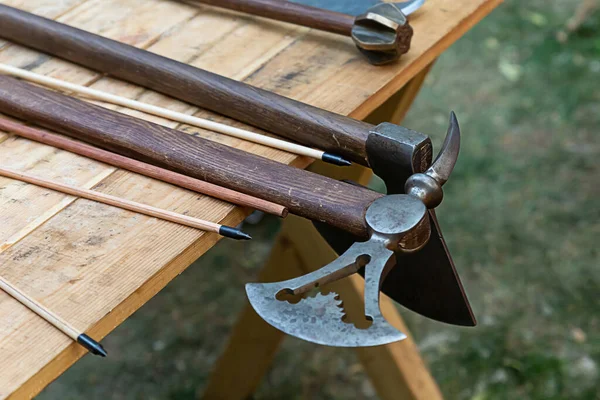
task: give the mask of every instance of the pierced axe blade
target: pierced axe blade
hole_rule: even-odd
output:
[[[432,232],[428,209],[433,209],[442,202],[443,194],[441,187],[447,180],[456,162],[460,140],[459,129],[450,129],[442,150],[432,165],[426,172],[412,175],[406,182],[406,194],[389,195],[378,199],[368,207],[365,218],[371,235],[368,241],[355,243],[335,261],[316,271],[288,281],[265,284],[247,284],[246,289],[249,300],[254,309],[266,322],[290,335],[319,344],[341,347],[358,347],[382,345],[405,339],[406,335],[392,327],[382,315],[379,302],[380,289],[388,273],[399,262],[398,268],[402,268],[401,259],[397,254],[418,252],[426,245]],[[307,297],[294,304],[282,298],[286,294],[299,295],[357,272],[364,267],[365,274],[365,317],[373,323],[363,330],[343,321],[344,313],[340,308],[339,299],[334,295]]]

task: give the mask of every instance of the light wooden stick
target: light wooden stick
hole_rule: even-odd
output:
[[[0,288],[15,299],[75,341],[79,343],[84,347],[94,354],[105,357],[107,354],[103,347],[97,342],[84,333],[80,332],[68,323],[35,300],[25,294],[5,279],[0,276]]]
[[[2,167],[0,167],[0,176],[4,176],[36,185],[67,194],[95,201],[127,210],[154,217],[183,225],[210,232],[215,232],[231,238],[245,240],[251,239],[250,236],[234,228],[169,211],[106,194],[96,191],[81,188],[36,177],[26,173]]]
[[[350,163],[339,156],[319,150],[300,145],[224,124],[200,118],[119,96],[38,74],[5,64],[0,64],[0,73],[13,76],[56,89],[76,93],[97,100],[125,107],[168,119],[221,133],[292,153],[332,163],[338,165],[349,165]]]
[[[235,204],[258,210],[281,217],[287,217],[288,211],[286,207],[197,179],[120,155],[77,141],[39,129],[34,128],[0,117],[0,130],[14,133],[19,136],[65,150],[111,165],[162,181]]]

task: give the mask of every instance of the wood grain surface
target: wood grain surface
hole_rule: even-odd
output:
[[[345,37],[208,7],[199,7],[163,0],[1,0],[2,4],[15,7],[237,80],[337,113],[361,119],[366,117],[496,6],[500,0],[430,0],[410,18],[415,32],[411,50],[396,64],[380,67],[370,66]],[[31,185],[0,178],[0,274],[77,328],[99,339],[109,333],[215,243],[217,236],[140,215],[53,193]],[[209,220],[230,225],[238,224],[244,217],[242,210],[231,205],[63,151],[0,132],[0,159],[5,166]],[[62,334],[5,294],[0,292],[0,398],[28,398],[34,396],[85,353]],[[0,41],[0,62],[175,110],[259,131],[223,117],[136,86],[105,77],[93,71],[5,41]],[[306,167],[308,160],[258,145],[189,126],[179,126],[186,132],[287,164]],[[129,110],[122,111],[172,128],[177,124]],[[25,342],[23,337],[44,339]]]
[[[251,14],[258,16],[286,22],[347,36],[351,35],[352,28],[354,24],[355,17],[345,14],[295,3],[289,1],[273,0],[248,0],[244,1],[234,0],[193,0],[191,1]]]

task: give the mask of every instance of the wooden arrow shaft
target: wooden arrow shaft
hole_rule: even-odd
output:
[[[368,233],[364,217],[367,208],[376,199],[382,196],[378,193],[285,165],[226,146],[98,106],[6,76],[0,76],[0,112],[40,125],[113,152],[254,196],[288,207],[290,212],[311,219],[325,222],[359,236],[367,237]]]
[[[110,195],[101,192],[78,187],[38,177],[27,173],[6,168],[0,166],[0,176],[22,181],[70,195],[98,202],[142,214],[202,230],[209,232],[219,233],[220,229],[222,225],[213,222],[192,217],[178,213],[162,209]]]
[[[66,92],[70,92],[93,99],[137,110],[164,118],[232,136],[292,153],[318,159],[322,159],[323,151],[296,144],[228,125],[182,113],[161,107],[105,92],[35,73],[8,65],[0,63],[0,73],[16,77]]]
[[[113,153],[93,146],[42,130],[33,128],[4,118],[0,118],[0,130],[14,133],[19,136],[81,155],[98,161],[134,172],[181,187],[235,204],[258,210],[284,218],[288,212],[286,208],[274,203],[238,192],[197,179]]]
[[[195,2],[246,13],[316,29],[330,32],[350,37],[355,18],[349,15],[287,1],[277,0],[192,0]]]
[[[313,147],[341,155],[352,161],[367,165],[366,142],[373,125],[327,111],[230,79],[143,50],[7,6],[0,4],[0,37],[111,75],[195,105],[210,110]]]

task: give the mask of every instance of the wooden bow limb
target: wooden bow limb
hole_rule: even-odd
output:
[[[33,128],[4,118],[0,118],[0,130],[10,132],[22,137],[55,147],[120,168],[162,181],[238,205],[258,210],[281,217],[287,217],[288,211],[286,207],[197,179],[162,168],[126,157],[80,142],[42,130]]]
[[[17,77],[52,88],[77,94],[108,103],[118,105],[175,121],[187,124],[239,138],[295,154],[329,162],[335,160],[334,164],[341,165],[350,165],[338,156],[319,150],[267,136],[250,131],[186,114],[108,93],[31,72],[5,64],[0,64],[0,73]]]
[[[131,211],[198,229],[219,234],[230,238],[244,240],[252,239],[250,236],[234,228],[208,221],[192,217],[121,198],[103,193],[37,177],[27,173],[3,167],[0,166],[0,176],[22,181],[63,193],[87,199]]]

